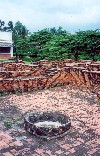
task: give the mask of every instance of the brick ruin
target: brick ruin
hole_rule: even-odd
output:
[[[40,60],[42,61],[33,62],[32,64],[28,65],[27,65],[23,63],[0,63],[0,91],[5,92],[5,91],[9,92],[26,91],[32,91],[40,89],[46,89],[48,88],[66,84],[71,84],[79,86],[90,89],[96,93],[99,100],[100,100],[100,62],[94,62],[90,60],[83,60],[76,62],[75,62],[72,60],[57,61],[53,61],[49,62],[48,60]]]

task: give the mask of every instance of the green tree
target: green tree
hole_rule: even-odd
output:
[[[13,22],[11,21],[9,21],[7,26],[4,26],[3,29],[5,31],[13,31]]]
[[[94,30],[89,30],[87,31],[83,31],[77,32],[77,36],[79,36],[79,38],[80,38],[82,42],[80,44],[81,50],[80,48],[81,52],[81,56],[83,51],[84,52],[85,52],[84,54],[86,55],[83,57],[88,56],[89,59],[98,60],[100,60],[100,31],[98,30],[92,31]]]
[[[28,34],[28,31],[26,27],[19,21],[17,22],[16,22],[14,27],[13,30],[13,39],[15,43],[16,43],[16,42],[19,37],[24,39]]]
[[[36,32],[30,35],[28,45],[29,43],[29,51],[31,56],[34,57],[38,56],[38,55],[41,51],[42,49],[49,40],[51,40],[52,36],[52,33],[47,29],[43,29],[43,30]]]
[[[0,20],[0,31],[4,31],[4,27],[5,23],[4,21]]]
[[[14,44],[16,47],[16,52],[20,55],[18,56],[22,56],[22,52],[23,54],[23,56],[26,52],[27,48],[25,47],[28,47],[27,42],[28,31],[26,27],[20,22],[18,22],[20,21],[16,22],[14,27],[12,27],[12,23],[10,22],[9,24],[10,28],[13,28],[13,38]]]
[[[62,35],[54,35],[56,36],[52,36],[54,37],[43,46],[45,47],[43,47],[41,52],[40,55],[42,58],[51,59],[49,60],[63,59],[68,57],[68,46],[67,48],[68,40],[68,35],[66,35],[66,37]]]

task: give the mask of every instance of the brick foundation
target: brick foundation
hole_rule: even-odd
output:
[[[54,61],[50,62],[42,61],[34,62],[33,64],[29,65],[24,64],[20,63],[1,63],[0,72],[0,90],[3,91],[15,91],[19,90],[24,91],[30,91],[52,87],[60,85],[69,84],[74,84],[74,85],[83,87],[88,88],[92,90],[97,94],[98,94],[98,99],[100,99],[100,66],[99,62],[97,65],[95,62],[88,64],[87,65],[85,61],[84,63],[76,62],[69,63],[65,60],[66,61]]]
[[[12,59],[14,57],[11,57],[11,54],[0,54],[0,59]]]

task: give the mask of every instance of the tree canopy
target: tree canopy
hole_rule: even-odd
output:
[[[36,32],[30,33],[26,27],[27,26],[23,25],[20,21],[16,21],[15,26],[12,21],[9,21],[7,25],[8,26],[5,26],[5,22],[1,20],[0,21],[0,31],[12,31],[13,33],[13,40],[14,44],[16,47],[16,51],[20,57],[25,58],[26,56],[30,57],[31,60],[38,60],[43,59],[54,60],[65,59],[69,58],[73,59],[77,61],[79,59],[89,59],[96,60],[94,61],[100,60],[100,31],[99,29],[95,30],[79,31],[73,34],[70,33],[65,30],[64,31],[62,27],[59,27],[57,30],[55,27],[51,28],[47,28]]]

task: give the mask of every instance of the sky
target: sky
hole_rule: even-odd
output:
[[[25,25],[30,32],[33,32],[47,28],[51,28],[55,27],[57,28],[60,26],[69,32],[73,33],[80,30],[93,30],[100,29],[100,0],[0,0],[0,18],[1,20],[6,22],[6,26],[8,22],[9,21],[13,21],[15,24],[18,20],[19,21],[24,25]]]

